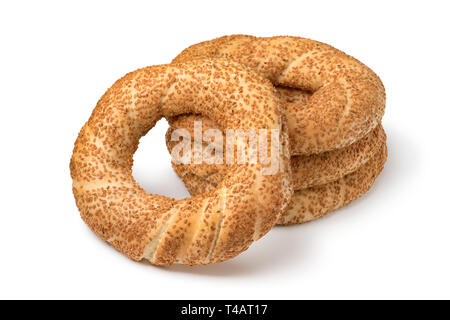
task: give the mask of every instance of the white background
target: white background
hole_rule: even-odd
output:
[[[449,159],[450,89],[449,8],[446,1],[378,1],[374,2],[320,1],[228,1],[223,2],[115,1],[78,1],[70,3],[61,1],[2,1],[0,5],[0,151],[0,298],[145,298],[149,299],[190,298],[260,298],[283,299],[311,298],[450,298],[450,258]],[[113,82],[129,71],[149,65],[167,63],[188,45],[232,33],[242,33],[260,36],[295,35],[326,42],[356,57],[372,68],[383,79],[387,92],[387,107],[383,122],[388,135],[389,157],[385,169],[369,193],[349,206],[327,217],[305,225],[276,228],[238,257],[222,264],[199,267],[176,266],[164,268],[133,262],[96,238],[80,219],[71,191],[69,161],[76,136],[100,97]],[[180,198],[189,196],[182,183],[172,171],[163,138],[167,125],[163,119],[143,140],[135,158],[134,175],[147,191]]]

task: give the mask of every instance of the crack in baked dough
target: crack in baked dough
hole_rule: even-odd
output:
[[[201,209],[201,213],[196,220],[196,224],[193,228],[196,230],[193,235],[189,243],[190,244],[185,245],[185,251],[188,252],[192,249],[192,247],[198,236],[200,231],[199,227],[205,216],[205,213],[210,206],[210,204],[209,199],[205,199],[204,203]],[[176,258],[176,262],[179,263],[183,263],[183,262],[186,258],[186,256],[182,256],[181,253],[183,252],[179,251]],[[190,258],[188,253],[188,259]]]
[[[224,185],[223,187],[222,198],[222,206],[219,217],[219,221],[215,238],[212,245],[207,257],[206,262],[206,264],[210,262],[216,248],[217,244],[219,240],[222,229],[223,217],[225,212],[227,200],[227,189]]]
[[[169,212],[173,210],[174,212],[173,211],[167,219],[166,217],[166,222],[161,226],[158,233],[150,242],[145,248],[144,252],[143,257],[144,258],[153,263],[160,242],[171,223],[174,218],[178,212],[172,208]]]

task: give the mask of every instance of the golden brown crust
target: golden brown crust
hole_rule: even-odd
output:
[[[282,209],[287,205],[292,193],[289,175],[289,153],[287,147],[280,150],[279,159],[284,169],[273,175],[262,175],[261,164],[246,164],[229,166],[227,176],[214,190],[191,199],[176,200],[159,195],[147,194],[132,177],[133,155],[138,146],[139,139],[149,131],[161,117],[171,117],[185,113],[199,113],[214,120],[224,128],[257,129],[278,129],[284,146],[287,146],[287,138],[279,108],[279,101],[271,84],[249,69],[228,60],[209,60],[205,59],[186,63],[148,67],[129,73],[119,80],[103,95],[76,140],[70,166],[73,183],[73,192],[82,218],[98,236],[132,259],[136,260],[147,259],[153,264],[164,265],[179,263],[192,265],[212,263],[230,259],[249,247],[251,243],[261,237],[275,224]]]
[[[360,197],[368,191],[382,170],[386,161],[387,155],[386,143],[384,141],[374,156],[370,160],[355,171],[334,181],[321,185],[295,191],[291,202],[278,221],[279,225],[299,224],[315,220],[348,204]],[[182,166],[174,166],[175,171],[183,181],[191,195],[197,195],[214,188],[214,184],[192,173]]]
[[[222,57],[235,60],[257,71],[264,77],[270,80],[276,87],[283,86],[311,92],[312,96],[306,105],[291,103],[286,105],[289,135],[292,155],[304,155],[324,152],[347,146],[367,135],[381,120],[384,113],[385,101],[385,91],[382,83],[375,73],[356,59],[324,43],[298,37],[284,36],[261,38],[244,35],[234,35],[223,37],[193,45],[182,51],[173,61],[179,62],[208,57],[213,58]]]
[[[288,208],[280,218],[278,224],[284,225],[305,223],[322,217],[352,202],[360,197],[369,190],[383,169],[387,158],[387,149],[386,144],[383,144],[382,149],[370,160],[359,169],[333,182],[318,186],[296,191]]]
[[[385,133],[381,125],[379,125],[366,136],[349,146],[339,149],[312,155],[300,155],[291,157],[291,164],[293,184],[294,190],[304,189],[312,186],[324,184],[338,179],[354,171],[370,160],[379,149],[386,139]],[[171,118],[169,121],[170,126],[166,134],[166,144],[170,154],[179,140],[172,141],[172,135],[174,135],[174,130],[182,128],[188,131],[194,142],[194,121],[202,121],[202,128],[203,132],[212,128],[219,127],[212,120],[198,115],[183,115]],[[194,164],[172,163],[174,167],[181,166],[185,166],[186,170],[214,184],[218,184],[223,178],[226,166],[225,164]],[[208,145],[204,143],[202,145],[204,149]],[[225,145],[221,147],[225,150]],[[191,145],[193,149],[193,142]]]
[[[325,152],[308,156],[297,156],[291,157],[291,162],[293,177],[294,190],[300,190],[315,186],[329,183],[349,174],[356,170],[372,159],[381,147],[386,142],[386,135],[381,123],[366,136],[349,146],[339,149]]]

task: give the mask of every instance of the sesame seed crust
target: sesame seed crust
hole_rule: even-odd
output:
[[[126,75],[114,83],[99,100],[88,121],[82,128],[75,143],[70,165],[74,196],[82,218],[96,235],[130,258],[138,261],[144,258],[157,265],[169,265],[176,263],[191,265],[214,263],[233,258],[270,230],[290,201],[293,192],[290,177],[289,151],[287,131],[279,100],[270,82],[250,69],[235,62],[221,59],[200,59],[186,63],[154,66],[137,70]],[[200,114],[213,120],[223,128],[238,129],[279,129],[283,147],[278,156],[283,170],[273,175],[262,175],[262,164],[238,164],[228,167],[225,177],[217,187],[201,195],[189,199],[177,200],[160,195],[148,194],[137,184],[132,175],[133,155],[138,147],[139,139],[147,133],[161,117],[172,117],[188,113]]]
[[[294,190],[301,190],[312,186],[319,185],[334,181],[356,170],[372,158],[386,140],[385,132],[380,124],[367,135],[358,141],[346,147],[317,154],[291,156],[291,165],[293,184]],[[204,132],[212,128],[219,127],[213,121],[199,115],[194,115],[190,114],[171,118],[169,122],[170,126],[166,133],[166,146],[171,154],[178,141],[171,141],[174,130],[182,128],[186,130],[191,134],[192,140],[191,147],[193,153],[194,131],[194,121],[202,120],[202,129]],[[222,180],[226,169],[226,164],[194,164],[172,163],[173,168],[185,166],[184,170],[180,169],[181,173],[186,170],[216,185]],[[209,145],[203,142],[202,146],[204,149]],[[226,157],[226,151],[223,156]]]
[[[382,171],[387,158],[387,147],[385,142],[382,147],[374,157],[354,172],[347,175],[335,181],[322,185],[296,191],[288,208],[280,218],[278,224],[284,225],[299,224],[315,220],[349,204],[363,195],[369,190]]]
[[[385,163],[387,158],[387,149],[385,140],[378,148],[372,158],[356,170],[346,175],[335,180],[321,185],[317,185],[303,189],[296,190],[289,205],[280,217],[277,224],[282,225],[300,224],[315,220],[328,214],[352,202],[360,197],[369,190],[383,169]],[[187,166],[177,166],[173,165],[175,171],[183,181],[189,192],[193,195],[201,194],[213,188],[215,184],[200,177],[187,170]]]
[[[255,70],[277,87],[281,86],[309,91],[313,94],[305,106],[300,107],[295,103],[286,106],[290,144],[292,155],[305,155],[319,153],[345,147],[363,138],[380,123],[385,107],[385,92],[382,82],[372,70],[354,58],[324,43],[298,37],[284,36],[261,38],[245,35],[233,35],[222,37],[190,46],[181,52],[172,62],[179,62],[208,57],[232,59]]]

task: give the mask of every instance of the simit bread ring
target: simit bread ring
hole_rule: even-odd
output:
[[[294,190],[304,189],[312,186],[324,184],[338,179],[356,170],[373,157],[380,147],[385,141],[385,134],[381,125],[379,125],[366,136],[349,146],[339,149],[311,155],[300,155],[291,157],[291,162],[293,185]],[[194,136],[194,121],[202,120],[202,129],[204,133],[209,129],[218,127],[214,122],[204,117],[197,115],[182,115],[169,119],[170,126],[166,134],[166,144],[171,155],[174,147],[178,142],[179,138],[176,129],[186,129],[193,138]],[[195,175],[207,180],[217,185],[223,178],[226,168],[226,164],[193,164],[173,163],[174,168],[178,166],[185,166],[187,171],[189,171]],[[204,148],[208,145],[203,143]]]
[[[369,161],[353,172],[332,182],[300,190],[295,191],[292,200],[287,209],[278,220],[279,225],[299,224],[311,221],[317,219],[350,203],[360,197],[368,191],[382,170],[386,161],[387,153],[386,143],[384,141],[375,155]],[[186,166],[174,166],[175,172],[180,176],[191,195],[201,194],[213,188],[215,184],[197,176],[188,170]]]
[[[233,62],[220,60],[198,60],[182,64],[165,65],[148,67],[129,73],[115,83],[100,99],[86,124],[82,128],[76,141],[70,165],[75,200],[84,221],[99,237],[130,258],[136,260],[146,259],[157,265],[169,265],[175,263],[193,265],[220,262],[236,256],[271,229],[290,200],[292,193],[289,175],[289,147],[279,148],[278,158],[281,169],[274,175],[263,175],[261,163],[249,163],[230,165],[225,178],[216,188],[207,193],[189,199],[177,200],[159,195],[148,194],[137,184],[132,175],[133,155],[138,146],[139,139],[149,131],[161,117],[171,117],[185,113],[199,113],[212,119],[224,128],[278,130],[281,144],[288,147],[287,132],[283,128],[278,99],[271,84],[249,69]]]
[[[387,147],[384,143],[381,150],[370,160],[354,172],[347,175],[335,181],[322,185],[315,186],[305,189],[296,191],[289,206],[278,221],[278,224],[284,225],[305,223],[322,217],[352,202],[360,197],[369,190],[383,169],[387,158]]]
[[[201,58],[224,57],[232,59],[252,68],[271,81],[275,87],[282,87],[280,93],[286,96],[289,90],[283,87],[299,89],[313,93],[305,106],[300,107],[295,103],[289,103],[284,106],[288,122],[288,130],[292,155],[319,153],[348,146],[365,136],[380,123],[385,108],[385,91],[382,83],[375,73],[359,61],[326,44],[307,39],[287,36],[260,38],[243,35],[233,35],[219,38],[194,45],[186,49],[172,61],[181,62]]]

